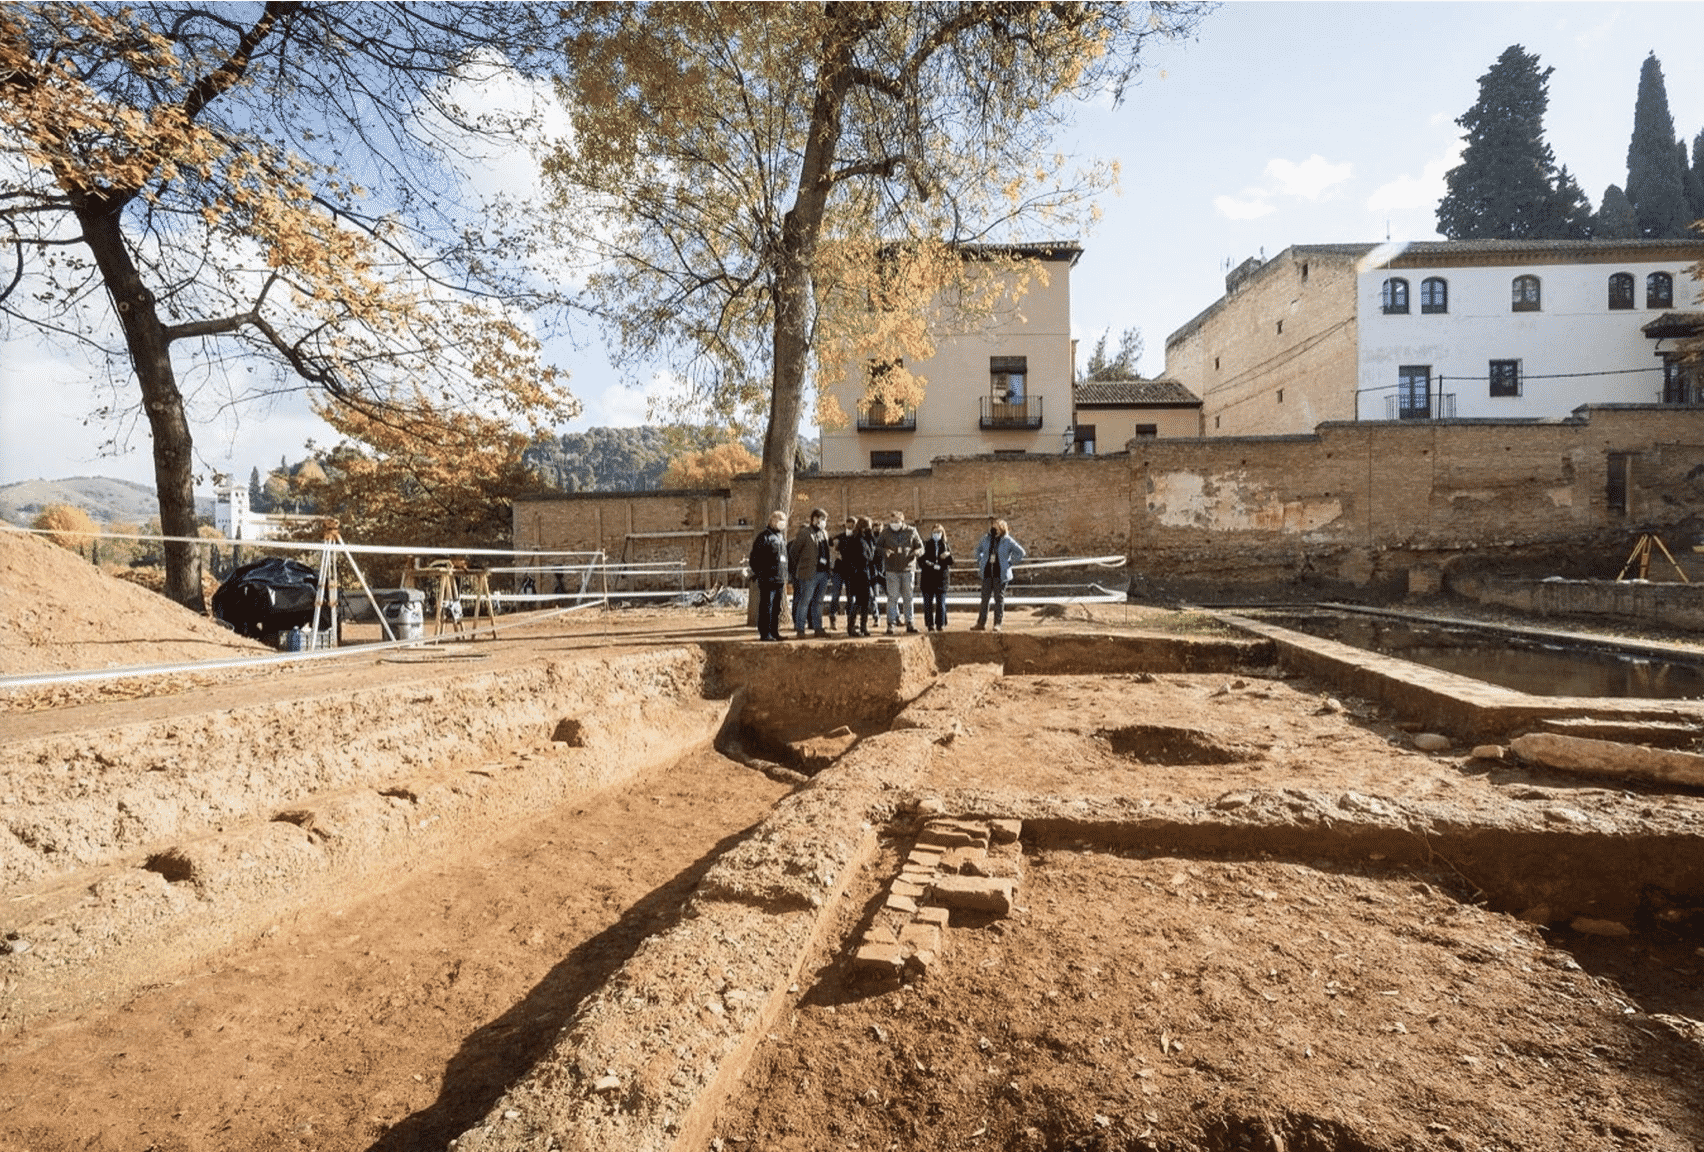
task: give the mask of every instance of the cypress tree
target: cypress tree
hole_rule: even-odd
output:
[[[251,510],[258,513],[268,511],[265,505],[265,496],[259,472],[257,467],[252,467],[248,486],[248,502]]]
[[[1685,188],[1684,167],[1676,161],[1675,130],[1669,107],[1661,65],[1653,52],[1646,58],[1641,69],[1632,136],[1629,147],[1626,193],[1634,208],[1642,238],[1674,238],[1687,236],[1689,210]]]
[[[1686,172],[1685,183],[1691,218],[1695,221],[1704,220],[1704,131],[1700,131],[1693,141],[1692,150],[1692,162],[1690,166],[1685,165],[1684,150],[1682,154],[1682,162]]]
[[[1557,239],[1587,239],[1594,235],[1594,218],[1589,199],[1564,164],[1558,172],[1550,202],[1550,219],[1545,222],[1543,237]]]
[[[1638,222],[1631,203],[1619,186],[1611,184],[1605,190],[1599,210],[1595,218],[1592,234],[1594,238],[1624,240],[1638,238]]]
[[[1506,49],[1486,74],[1479,78],[1479,100],[1455,122],[1468,131],[1461,163],[1445,175],[1447,190],[1437,209],[1438,230],[1449,239],[1537,238],[1547,236],[1558,224],[1555,160],[1543,137],[1543,117],[1548,105],[1547,84],[1552,68],[1539,69],[1539,59],[1517,44]]]

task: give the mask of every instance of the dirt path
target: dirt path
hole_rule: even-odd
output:
[[[645,937],[670,924],[707,863],[765,814],[786,788],[708,752],[539,817],[496,844],[477,846],[389,889],[275,925],[261,938],[143,992],[125,1005],[26,1034],[0,1062],[0,1147],[46,1152],[75,1149],[168,1152],[290,1149],[404,1151],[438,1148],[475,1122],[508,1084],[529,1067],[581,998],[599,986]]]

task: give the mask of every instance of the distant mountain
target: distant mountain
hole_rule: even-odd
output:
[[[32,480],[0,485],[0,518],[12,523],[26,526],[49,504],[66,504],[82,508],[98,523],[128,523],[143,524],[159,515],[155,492],[151,487],[120,479],[105,477],[74,477],[56,480]],[[211,518],[214,503],[211,498],[197,498],[197,514]]]

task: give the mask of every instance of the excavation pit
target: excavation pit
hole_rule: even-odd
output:
[[[1332,1152],[1512,1146],[1551,1149],[1597,1145],[1609,1133],[1654,1148],[1691,1148],[1703,1130],[1697,1099],[1704,1049],[1684,1018],[1698,1019],[1704,998],[1670,967],[1689,963],[1675,945],[1634,965],[1660,979],[1641,985],[1639,1008],[1605,989],[1603,961],[1516,919],[1485,911],[1449,870],[1384,868],[1381,864],[1131,853],[1067,845],[1026,847],[1022,896],[1012,916],[984,923],[950,922],[926,973],[877,993],[855,975],[848,946],[822,959],[717,1120],[710,1148],[811,1149],[829,1147],[1234,1150],[1290,1147]],[[898,863],[889,847],[849,904],[879,900],[879,878]]]
[[[1463,733],[1452,756],[1415,752],[1402,708],[1286,664],[1284,642],[1144,634],[1077,621],[1026,628],[1009,618],[1007,633],[760,646],[743,639],[606,641],[579,653],[554,634],[528,654],[494,644],[485,669],[358,671],[338,691],[280,699],[240,686],[157,700],[147,725],[73,723],[115,714],[105,703],[53,726],[33,713],[6,746],[8,783],[55,856],[5,854],[12,919],[0,927],[33,945],[0,958],[12,1012],[57,979],[63,1011],[11,1020],[0,1085],[12,1101],[0,1138],[46,1152],[146,1132],[164,1147],[507,1148],[741,1149],[760,1119],[754,1085],[790,1059],[822,1096],[765,1147],[844,1147],[855,1119],[905,1146],[1235,1148],[1271,1130],[1293,1148],[1454,1147],[1440,1129],[1397,1143],[1399,1124],[1469,1095],[1464,1076],[1547,1078],[1534,1099],[1603,1104],[1608,1133],[1658,1149],[1698,1143],[1697,1094],[1647,1110],[1669,1066],[1699,1082],[1685,1021],[1694,1020],[1703,800],[1692,793],[1468,764]],[[1326,1077],[1277,1032],[1318,1012],[1282,1018],[1254,992],[1273,1030],[1241,1033],[1228,986],[1214,1017],[1204,934],[1224,938],[1223,955],[1309,953],[1321,928],[1360,951],[1474,976],[1428,1033],[1352,1031]],[[911,966],[895,992],[843,989],[839,974],[927,816],[1022,822],[1022,874],[1010,915],[951,911],[935,963]],[[710,750],[740,732],[812,745],[821,762],[810,780],[780,785]],[[1094,1013],[1110,997],[1130,1008],[1116,1041],[1156,1056],[1160,1039],[1136,1028],[1138,998],[1192,978],[1162,1022],[1168,1060],[1133,1063]],[[983,1038],[1006,1054],[1009,1033],[1033,1044],[1014,1098],[973,1077]],[[1180,732],[1241,759],[1176,764],[1131,758],[1145,731]],[[896,1053],[887,1011],[916,1037],[911,1078],[856,1084]],[[1528,1051],[1518,996],[1568,1036]],[[887,1033],[886,1057],[838,1031],[858,1012]],[[1545,1129],[1590,1145],[1583,1103]],[[1508,1056],[1465,1022],[1508,1018]],[[1549,1012],[1555,988],[1579,998],[1573,1025]],[[143,865],[175,852],[193,868],[170,877]],[[1578,1089],[1597,1061],[1626,1077]],[[1466,1140],[1490,1129],[1426,1116]],[[1344,1114],[1344,1100],[1366,1099],[1373,1126]],[[69,787],[106,815],[65,807]],[[1080,966],[1113,954],[1093,985]],[[1427,915],[1439,942],[1407,931]]]

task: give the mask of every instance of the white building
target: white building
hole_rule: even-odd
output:
[[[1304,434],[1325,421],[1472,418],[1561,418],[1584,404],[1704,404],[1696,380],[1677,361],[1675,338],[1704,327],[1704,297],[1690,270],[1704,260],[1704,240],[1635,241],[1462,241],[1294,246],[1268,261],[1250,260],[1227,276],[1227,294],[1167,338],[1165,374],[1201,398],[1204,435]]]
[[[1701,283],[1690,276],[1689,267],[1704,257],[1704,242],[1512,242],[1415,243],[1389,252],[1374,248],[1358,275],[1357,418],[1364,420],[1446,418],[1531,418],[1564,416],[1583,404],[1696,402],[1696,397],[1675,394],[1672,343],[1645,331],[1652,321],[1666,314],[1696,312],[1701,306]]]
[[[216,501],[214,507],[214,526],[228,540],[256,541],[285,538],[291,528],[316,521],[318,517],[305,514],[265,514],[252,511],[249,502],[249,493],[246,484],[226,483],[216,487]]]

